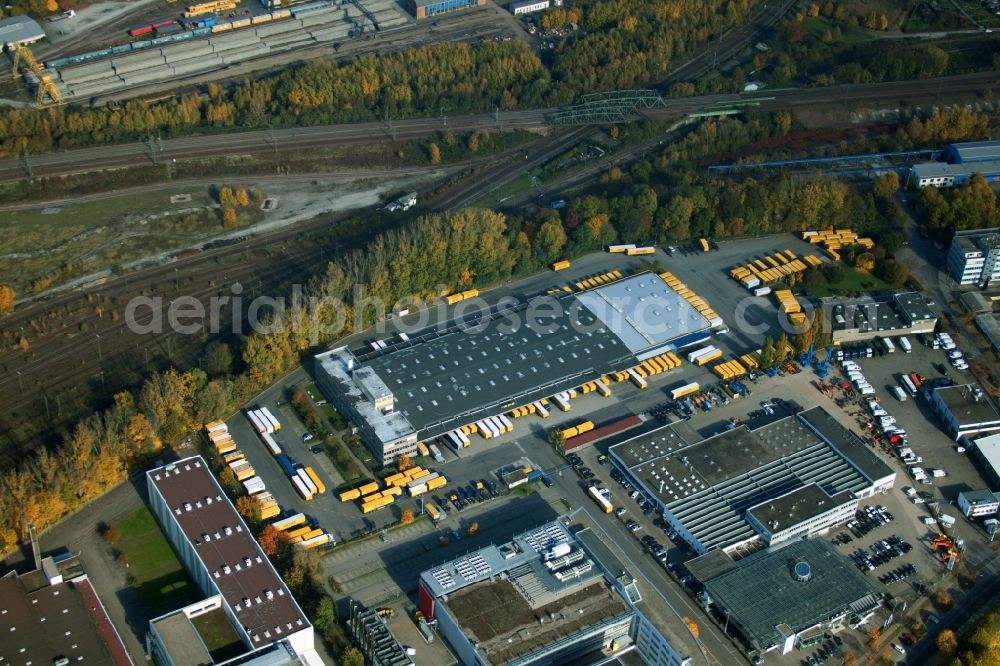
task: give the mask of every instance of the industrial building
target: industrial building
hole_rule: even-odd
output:
[[[920,292],[902,292],[889,295],[867,296],[852,299],[837,297],[823,298],[820,303],[831,326],[833,339],[837,342],[847,342],[869,340],[876,337],[899,336],[933,332],[937,323],[937,316],[930,308]]]
[[[414,17],[418,19],[423,19],[441,15],[447,13],[486,6],[486,0],[408,0],[408,6]]]
[[[950,144],[942,151],[941,158],[945,161],[916,164],[911,169],[911,181],[917,188],[930,187],[946,188],[963,184],[976,173],[982,174],[988,182],[1000,181],[1000,141],[979,141]]]
[[[647,663],[657,666],[683,666],[690,663],[690,657],[679,655],[662,635],[652,641],[648,633],[657,631],[647,622],[645,626],[633,604],[641,600],[630,575],[615,557],[611,563],[601,563],[596,557],[610,553],[588,529],[579,531],[580,539],[557,520],[518,535],[502,546],[486,546],[420,574],[418,605],[425,618],[437,624],[437,633],[447,641],[463,666],[516,665],[567,663],[583,665],[607,662],[612,656],[632,649],[642,626],[643,646],[659,651],[655,654],[640,653]]]
[[[409,657],[404,648],[388,627],[384,619],[376,610],[366,609],[352,600],[350,608],[350,618],[348,626],[356,644],[364,655],[367,663],[377,666],[414,666],[413,660]]]
[[[369,32],[382,31],[406,25],[410,20],[393,0],[359,0],[355,3],[312,3],[215,26],[184,31],[161,38],[139,41],[117,47],[46,62],[46,71],[53,75],[65,100],[86,99],[96,95],[109,94],[143,85],[219,70],[231,65],[291,50],[329,44],[336,41]],[[222,31],[224,25],[236,25]]]
[[[688,570],[705,586],[701,602],[716,609],[718,616],[724,616],[730,629],[742,635],[750,645],[761,653],[775,651],[784,655],[797,648],[805,649],[823,640],[824,633],[859,624],[874,612],[883,599],[878,590],[852,562],[843,556],[825,539],[805,539],[755,553],[735,561],[727,554],[715,551],[687,563]]]
[[[33,19],[27,16],[19,15],[0,20],[0,45],[15,44],[29,45],[46,37],[45,33],[42,27]]]
[[[896,474],[855,435],[819,406],[754,429],[741,426],[690,445],[668,425],[610,448],[611,460],[628,479],[658,505],[666,521],[700,554],[715,549],[731,550],[756,547],[822,532],[851,518],[859,500],[893,487]]]
[[[945,431],[956,441],[963,437],[1000,430],[1000,414],[990,398],[977,383],[933,388],[927,394],[928,403],[941,420]]]
[[[1000,493],[995,493],[987,489],[981,489],[979,490],[965,490],[960,492],[957,501],[957,506],[964,515],[969,518],[991,517],[996,515],[1000,509]]]
[[[508,9],[514,16],[522,15],[545,10],[549,8],[550,4],[550,0],[524,0],[508,5]]]
[[[552,297],[539,308],[536,300],[501,308],[493,307],[465,319],[413,333],[404,333],[354,349],[342,347],[316,356],[317,382],[327,399],[358,426],[363,440],[383,465],[401,455],[414,455],[418,443],[599,379],[606,373],[623,371],[649,359],[704,340],[724,322],[716,315],[710,320],[656,274],[642,273],[586,290]]]
[[[952,278],[961,285],[974,285],[983,289],[1000,282],[1000,228],[957,231],[952,241],[946,262],[947,271]]]
[[[991,487],[1000,488],[1000,433],[980,437],[974,440],[971,447],[971,452],[977,463],[981,472]]]
[[[22,575],[13,570],[0,578],[0,665],[37,664],[45,666],[76,663],[116,666],[133,666],[132,661],[117,630],[112,624],[102,603],[75,554],[66,553],[58,557],[42,557],[32,529],[32,546],[34,550],[35,569]]]
[[[322,663],[314,648],[313,627],[202,458],[196,455],[152,470],[146,474],[151,510],[180,559],[207,599],[152,620],[148,637],[149,651],[160,666],[217,662],[209,658],[194,622],[197,618],[213,614],[219,630],[231,629],[243,648],[237,656],[219,663],[235,660],[247,665],[294,664],[318,665]]]

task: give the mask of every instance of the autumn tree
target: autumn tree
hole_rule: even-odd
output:
[[[13,310],[15,305],[16,295],[14,290],[12,287],[5,285],[0,285],[0,315],[5,314]]]
[[[259,523],[261,519],[260,504],[256,499],[247,495],[241,495],[236,500],[235,505],[239,514],[250,524],[254,524]]]
[[[958,647],[958,642],[954,631],[946,628],[939,633],[935,640],[935,645],[938,651],[942,656],[949,657],[954,654]]]
[[[402,512],[400,519],[400,523],[404,525],[408,525],[414,521],[414,514],[412,510],[407,509]]]
[[[940,608],[947,609],[953,605],[953,600],[950,594],[942,590],[937,590],[934,594],[932,598],[933,603]]]
[[[241,188],[236,191],[234,197],[235,205],[242,207],[248,206],[250,203],[250,198],[248,193],[246,189]]]
[[[441,163],[442,159],[441,151],[437,144],[433,142],[428,145],[428,155],[429,163],[433,165],[437,165]]]
[[[868,643],[874,645],[879,641],[881,637],[881,632],[879,628],[873,626],[868,632]]]
[[[240,488],[240,483],[231,467],[225,466],[219,474],[219,482],[226,491],[233,495],[237,494]]]
[[[413,468],[415,464],[411,457],[404,455],[400,455],[397,460],[397,471],[402,472]]]
[[[365,660],[363,654],[355,646],[351,645],[346,647],[340,655],[339,662],[340,666],[365,666]]]
[[[55,13],[55,12],[59,11],[59,6],[56,0],[46,0],[45,6],[47,11],[51,13]]]
[[[223,214],[222,218],[223,222],[223,227],[227,229],[231,229],[236,227],[238,220],[237,211],[232,207],[227,207],[223,209]]]
[[[269,523],[262,529],[258,538],[259,543],[264,553],[271,557],[276,555],[281,545],[285,542],[286,538],[283,532],[279,530]]]
[[[853,651],[847,650],[843,657],[842,666],[854,666],[857,662],[857,657]]]
[[[226,186],[221,188],[219,191],[219,203],[225,207],[231,207],[236,205],[236,201],[234,192],[230,187]]]

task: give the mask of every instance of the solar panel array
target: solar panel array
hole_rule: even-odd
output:
[[[472,581],[480,577],[490,575],[492,568],[481,555],[476,554],[468,558],[454,561],[454,565],[457,573],[464,577],[468,581]]]
[[[535,552],[540,553],[560,543],[568,542],[568,538],[564,530],[554,523],[549,523],[541,528],[525,534],[521,537]]]
[[[455,586],[454,578],[444,569],[439,569],[431,572],[432,577],[445,589],[449,589]]]

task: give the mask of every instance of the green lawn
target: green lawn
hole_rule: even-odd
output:
[[[823,284],[808,290],[811,296],[824,297],[837,293],[852,292],[869,292],[890,289],[888,284],[871,274],[859,271],[847,266],[842,266],[842,277],[836,282]]]
[[[124,518],[113,527],[122,535],[118,547],[123,554],[135,588],[149,611],[151,617],[179,608],[200,598],[200,593],[190,580],[152,515],[146,507],[141,507]]]
[[[192,618],[191,622],[201,637],[214,661],[219,662],[239,655],[245,652],[245,647],[222,609],[217,609]]]

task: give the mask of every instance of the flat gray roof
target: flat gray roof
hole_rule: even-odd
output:
[[[853,499],[850,493],[842,492],[832,497],[814,483],[803,486],[784,495],[761,503],[747,510],[760,524],[765,526],[772,533],[803,522],[832,509]]]
[[[180,610],[162,617],[151,622],[154,626],[168,652],[175,663],[184,664],[212,664],[213,660],[199,633],[184,612]]]
[[[936,319],[936,314],[931,310],[922,294],[918,292],[901,292],[894,295],[894,300],[897,306],[904,316],[908,318],[911,322],[917,322]]]
[[[912,173],[918,180],[927,178],[946,177],[955,177],[970,176],[976,173],[987,175],[1000,173],[1000,159],[990,159],[969,163],[951,164],[940,162],[933,162],[917,164],[912,167]]]
[[[995,475],[1000,479],[1000,434],[992,434],[974,440],[975,447],[986,464],[990,466]]]
[[[662,428],[610,448],[612,455],[693,534],[705,548],[725,547],[755,538],[756,534],[743,515],[752,507],[810,484],[817,483],[830,497],[845,491],[857,493],[893,471],[863,448],[863,443],[845,429],[831,426],[837,422],[818,406],[751,431],[744,425],[685,447],[672,429]]]
[[[947,387],[940,387],[933,389],[960,425],[968,425],[1000,423],[1000,416],[989,395],[976,384],[967,384]],[[980,398],[975,397],[977,388],[980,393]]]
[[[27,16],[20,15],[0,20],[0,44],[6,44],[11,42],[22,43],[29,43],[40,40],[45,37],[45,33],[42,27],[33,19]]]
[[[880,594],[873,584],[846,558],[841,555],[824,539],[808,539],[792,542],[787,546],[761,552],[735,562],[735,567],[703,582],[707,592],[717,606],[728,611],[730,618],[741,626],[759,647],[765,648],[778,642],[777,624],[787,624],[795,632],[802,631],[848,610],[861,613],[879,605]],[[794,574],[795,564],[807,563],[810,576],[808,581],[799,581]]]
[[[799,416],[802,420],[813,428],[862,474],[870,485],[895,473],[886,463],[852,431],[846,428],[829,413],[820,407],[801,412]]]
[[[642,273],[577,295],[577,299],[586,306],[617,336],[621,339],[633,354],[665,345],[674,339],[711,328],[710,322],[670,287],[659,276],[652,273]]]
[[[994,140],[989,140],[985,141],[963,142],[950,144],[949,149],[953,153],[963,162],[968,162],[1000,159],[1000,141]]]
[[[476,330],[463,330],[456,325],[440,336],[432,332],[410,336],[415,343],[362,361],[381,378],[393,393],[396,410],[418,431],[449,421],[460,415],[469,415],[461,423],[467,423],[480,410],[501,411],[508,402],[541,390],[535,400],[565,389],[562,382],[570,378],[591,377],[619,364],[635,364],[630,349],[587,308],[576,305],[572,297],[556,299],[563,307],[553,314],[541,310],[532,315],[527,306],[491,316]],[[515,327],[510,324],[515,316],[523,321]]]

